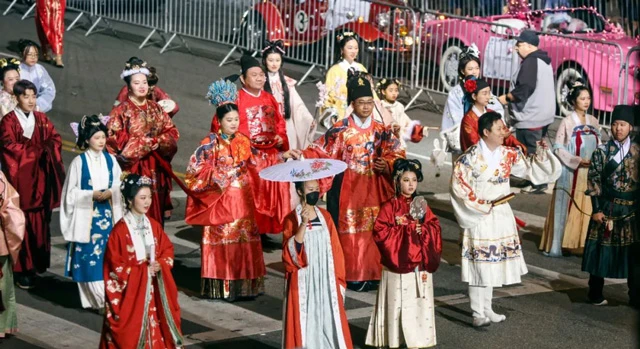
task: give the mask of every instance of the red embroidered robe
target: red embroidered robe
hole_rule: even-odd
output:
[[[128,100],[112,109],[107,127],[109,131],[106,146],[109,152],[115,155],[123,171],[147,176],[154,180],[152,205],[149,212],[149,216],[162,223],[164,211],[172,209],[169,193],[171,189],[171,179],[165,170],[161,169],[160,161],[153,153],[157,154],[164,162],[170,163],[177,150],[177,142],[179,138],[179,133],[172,121],[157,103],[148,100],[145,106],[139,107]],[[150,150],[155,143],[159,147],[155,150]]]
[[[14,266],[14,271],[19,272],[32,271],[43,272],[50,266],[50,236],[49,227],[52,210],[60,205],[60,198],[65,176],[65,171],[61,153],[61,138],[53,124],[44,113],[34,111],[35,125],[34,131],[30,139],[23,136],[23,129],[16,114],[12,111],[0,120],[0,161],[2,168],[9,182],[20,195],[20,209],[25,213],[26,225],[26,231],[17,262]]]
[[[409,215],[412,198],[396,197],[382,205],[375,223],[373,237],[380,251],[382,258],[382,264],[392,272],[402,274],[413,272],[417,266],[420,271],[435,272],[439,266],[442,249],[441,227],[438,219],[428,207],[421,228],[421,234],[417,234],[416,229],[417,222]]]
[[[109,238],[104,259],[105,301],[106,311],[100,344],[100,348],[140,348],[161,349],[182,347],[183,341],[180,330],[181,320],[177,289],[172,273],[174,258],[173,245],[159,223],[151,218],[150,220],[155,246],[156,261],[160,264],[161,269],[153,278],[150,273],[148,259],[137,261],[134,245],[126,222],[122,219],[115,225]]]
[[[54,55],[63,55],[64,18],[66,7],[66,0],[36,0],[36,28],[43,52],[47,52],[50,48]]]
[[[152,101],[156,102],[156,103],[162,100],[172,100],[170,96],[163,90],[159,87],[155,86],[150,92],[147,98]],[[129,95],[128,88],[125,84],[120,91],[116,99],[116,106],[129,100]],[[172,111],[168,112],[168,115],[172,118],[178,113],[180,109],[178,104],[176,102],[175,107]]]
[[[255,214],[253,197],[248,169],[252,157],[250,139],[238,132],[230,141],[222,139],[220,135],[212,133],[203,140],[192,156],[186,174],[186,186],[194,192],[196,199],[188,196],[185,220],[187,224],[205,226],[202,241],[202,264],[201,274],[202,278],[229,280],[251,280],[264,276],[266,272],[260,236],[254,218]]]
[[[393,197],[395,192],[390,175],[393,164],[396,159],[405,157],[405,153],[391,129],[374,120],[368,128],[364,129],[356,125],[353,115],[339,121],[303,153],[306,158],[333,158],[347,163],[347,170],[334,178],[331,189],[328,193],[327,207],[334,220],[338,222],[338,230],[345,257],[346,273],[346,281],[356,281],[379,280],[381,275],[380,254],[372,238],[372,230],[381,204]],[[388,165],[388,175],[374,171],[374,160],[381,157]]]

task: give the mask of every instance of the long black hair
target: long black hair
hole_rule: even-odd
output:
[[[467,47],[463,48],[462,52],[459,55],[458,74],[460,85],[464,83],[466,77],[464,71],[464,70],[469,62],[474,61],[481,67],[481,62],[477,54],[477,50],[474,45]]]
[[[268,71],[266,62],[267,58],[270,54],[276,54],[280,55],[282,61],[283,56],[284,52],[284,44],[282,40],[277,40],[279,41],[271,42],[267,41],[264,48],[262,52],[262,62],[267,72],[266,77],[266,82],[264,88],[265,91],[271,94],[273,94],[270,84]],[[284,98],[284,115],[283,115],[285,119],[290,119],[291,115],[290,100],[290,95],[288,86],[284,75],[281,67],[278,72],[279,78],[282,86]]]
[[[89,141],[94,134],[101,131],[104,132],[105,136],[108,134],[107,128],[101,121],[97,115],[92,115],[88,116],[84,115],[78,126],[78,138],[76,142],[77,147],[82,150],[88,148],[89,144]]]

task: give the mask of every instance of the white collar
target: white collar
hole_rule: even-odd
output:
[[[486,113],[486,108],[485,106],[485,110],[484,112],[479,110],[475,105],[473,107],[472,105],[472,110],[476,115],[478,118],[484,114]]]
[[[344,59],[338,64],[346,71],[350,70],[349,69],[349,68],[353,68],[358,71],[360,71],[360,65],[355,61],[354,61],[351,63],[350,63],[345,59]]]
[[[20,124],[23,129],[23,136],[27,138],[31,139],[32,136],[35,129],[35,117],[32,111],[27,116],[18,106],[14,110]]]
[[[613,159],[618,163],[621,163],[624,159],[624,158],[629,152],[631,141],[630,137],[628,136],[624,142],[625,143],[621,143],[614,139],[614,143],[619,149],[619,150],[616,154]]]
[[[354,113],[352,115],[354,121],[358,127],[365,129],[369,127],[371,125],[372,121],[372,117],[371,115],[364,120],[364,121]]]
[[[279,71],[275,72],[270,72],[269,70],[268,74],[271,81],[271,78],[278,78],[279,80]]]
[[[256,98],[261,96],[261,94],[262,90],[259,91],[257,95],[253,94],[243,87],[243,90],[248,94],[253,97],[257,97]]]
[[[573,111],[571,115],[576,125],[582,125],[582,123],[579,117],[575,111]],[[585,113],[585,125],[590,125],[590,120],[589,115]]]
[[[478,143],[482,153],[483,157],[488,164],[491,168],[495,168],[500,165],[501,157],[501,146],[496,147],[493,151],[489,149],[488,145],[484,141],[483,139],[480,139],[479,143]]]
[[[152,230],[150,222],[146,215],[138,216],[129,210],[123,217],[131,235],[131,239],[133,243],[136,255],[136,259],[139,261],[146,259],[147,255],[146,251],[148,247],[150,251],[150,259],[155,259],[154,253],[155,249],[155,244]]]

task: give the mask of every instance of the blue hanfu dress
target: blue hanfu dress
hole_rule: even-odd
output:
[[[72,278],[78,284],[83,308],[102,309],[104,304],[103,260],[108,239],[113,226],[122,216],[122,210],[119,190],[121,170],[113,155],[103,152],[96,152],[89,150],[72,160],[63,190],[60,214],[61,229],[64,237],[69,243],[65,275]],[[95,190],[111,190],[112,195],[111,199],[101,202],[93,201],[93,194]]]
[[[559,126],[553,147],[555,154],[563,164],[561,177],[556,182],[539,249],[555,257],[562,256],[563,249],[576,253],[581,253],[584,246],[592,210],[590,197],[586,196],[588,167],[579,167],[582,160],[590,160],[601,139],[597,118],[587,114],[584,125],[574,111],[570,116],[564,119]]]

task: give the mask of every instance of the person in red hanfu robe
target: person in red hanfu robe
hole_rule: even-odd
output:
[[[35,273],[43,273],[50,265],[50,223],[52,210],[60,205],[61,192],[65,176],[65,171],[61,153],[61,138],[53,124],[44,113],[35,111],[37,90],[33,82],[22,80],[14,84],[14,93],[18,101],[17,107],[0,121],[0,161],[2,169],[10,183],[20,195],[20,209],[24,211],[26,222],[26,231],[20,252],[14,267],[17,286],[28,289],[33,287]]]
[[[470,147],[476,144],[480,141],[480,134],[478,131],[478,121],[481,116],[488,112],[495,112],[487,107],[492,98],[490,85],[483,79],[470,78],[465,81],[463,89],[465,90],[465,98],[470,101],[469,106],[461,122],[460,142],[462,153]],[[519,142],[511,133],[504,140],[504,146],[517,147],[526,155],[526,147]],[[505,124],[505,133],[508,133],[508,131]]]
[[[127,210],[123,218],[114,226],[108,241],[104,259],[105,301],[106,310],[100,344],[100,348],[139,348],[152,349],[181,348],[185,344],[180,329],[181,321],[177,289],[172,273],[174,258],[173,246],[160,223],[146,215],[151,206],[153,195],[151,190],[152,182],[150,178],[129,173],[123,180],[121,187]]]
[[[167,114],[172,118],[178,113],[180,109],[179,106],[164,90],[157,86],[159,79],[155,67],[149,67],[148,69],[150,73],[147,78],[149,87],[149,91],[147,95],[147,98],[161,105]],[[115,107],[128,100],[130,92],[128,85],[123,86],[118,95],[114,104]]]
[[[338,222],[338,230],[345,255],[346,277],[350,289],[365,291],[375,288],[381,274],[380,254],[372,238],[372,229],[381,204],[393,197],[394,193],[391,178],[391,166],[396,159],[405,157],[405,152],[392,130],[372,118],[374,100],[371,86],[368,80],[351,71],[348,83],[348,100],[354,108],[354,113],[338,122],[313,144],[303,152],[304,158],[313,158],[326,157],[341,160],[347,163],[348,167],[345,172],[334,177],[331,187],[327,194],[327,208],[335,222]]]
[[[171,189],[171,179],[169,174],[170,162],[177,151],[177,142],[180,134],[171,119],[157,103],[147,99],[148,89],[147,77],[149,73],[148,69],[144,67],[145,63],[133,56],[126,64],[126,68],[121,75],[131,92],[128,100],[112,109],[107,127],[109,131],[107,142],[107,150],[115,155],[123,171],[149,176],[154,182],[153,188],[154,200],[149,215],[159,222],[164,223],[164,212],[172,209],[169,193]]]
[[[368,346],[398,348],[403,344],[408,348],[423,348],[436,346],[435,315],[432,274],[436,271],[440,263],[442,248],[441,227],[438,219],[429,208],[423,197],[416,197],[417,184],[423,180],[421,163],[417,160],[398,159],[394,164],[393,176],[396,189],[396,197],[382,205],[375,223],[373,236],[382,256],[383,272],[375,306],[370,321],[366,341]]]
[[[285,219],[284,223],[282,256],[286,271],[286,281],[285,316],[283,320],[283,347],[287,349],[302,348],[349,349],[353,347],[344,304],[346,286],[344,256],[338,233],[329,212],[316,206],[321,191],[317,179],[303,182],[295,182],[295,187],[301,203]]]
[[[258,154],[254,157],[255,162],[250,168],[252,187],[256,209],[256,221],[260,234],[276,234],[282,232],[282,222],[284,218],[291,210],[291,203],[290,184],[267,181],[259,178],[259,172],[263,169],[275,164],[273,157],[269,156],[289,149],[285,120],[279,111],[279,105],[273,96],[263,90],[266,80],[265,72],[258,61],[251,56],[245,55],[241,58],[242,73],[240,78],[243,87],[238,94],[237,104],[239,111],[240,122],[238,131],[251,139],[251,145]],[[218,119],[214,117],[212,123],[212,132],[219,132]]]
[[[62,59],[63,49],[64,19],[66,7],[66,0],[36,0],[36,14],[35,18],[38,37],[41,43],[43,58],[46,61],[51,61],[49,54],[49,49],[53,54],[54,64],[60,68],[64,67]]]

